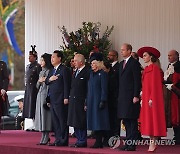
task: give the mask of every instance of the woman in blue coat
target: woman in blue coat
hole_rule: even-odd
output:
[[[87,105],[87,126],[88,130],[92,130],[96,133],[95,134],[96,141],[92,147],[93,148],[101,148],[103,147],[103,143],[102,140],[104,131],[110,129],[109,123],[109,119],[107,101],[107,93],[108,81],[108,77],[107,73],[102,70],[103,64],[102,59],[102,55],[99,53],[93,53],[90,59],[91,63],[91,68],[90,77],[88,82],[88,86]]]

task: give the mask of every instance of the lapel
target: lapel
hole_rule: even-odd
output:
[[[123,70],[123,65],[124,59],[122,62],[121,60],[120,67],[120,74],[123,75],[123,73],[127,70],[128,70],[129,65],[130,66],[132,59],[132,57],[130,57],[126,64],[124,69]]]
[[[118,62],[111,68],[114,70],[116,70],[119,66],[119,62]]]
[[[32,63],[29,65],[29,69],[33,68],[37,63],[37,61],[33,62],[35,63]]]
[[[61,70],[61,67],[64,65],[60,64],[56,71],[55,75],[59,74]]]
[[[84,74],[86,66],[79,72],[79,74],[76,76],[76,73],[78,69],[76,70],[74,74],[74,78],[80,78]],[[76,76],[76,77],[75,76]]]
[[[61,67],[64,65],[60,64],[57,69],[54,75],[60,74],[61,68]],[[54,68],[52,68],[51,73],[51,77],[53,74]]]

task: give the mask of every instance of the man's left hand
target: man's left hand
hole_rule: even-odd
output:
[[[133,100],[134,105],[135,103],[139,102],[139,98],[138,97],[134,97]]]
[[[67,105],[68,103],[68,99],[64,99],[64,104]]]

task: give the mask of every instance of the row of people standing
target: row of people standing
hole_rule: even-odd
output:
[[[167,70],[164,75],[164,80],[163,77],[163,73],[161,69],[158,64],[158,59],[160,56],[160,52],[156,48],[150,47],[141,47],[136,53],[143,59],[146,66],[142,72],[142,94],[141,98],[142,100],[141,109],[139,102],[139,97],[134,89],[137,89],[137,83],[136,79],[140,76],[140,74],[136,74],[140,72],[139,67],[137,64],[131,67],[137,67],[132,69],[128,70],[122,70],[124,71],[134,78],[134,79],[129,80],[126,85],[122,86],[122,90],[123,89],[129,88],[126,90],[126,94],[119,93],[119,95],[124,97],[128,93],[134,92],[132,97],[130,100],[134,103],[130,103],[128,108],[123,113],[124,105],[119,96],[119,101],[118,105],[123,105],[117,108],[120,114],[118,118],[122,118],[126,129],[126,139],[135,140],[137,139],[137,118],[140,116],[139,120],[141,124],[140,129],[142,135],[150,136],[150,140],[151,140],[148,151],[155,151],[157,147],[156,142],[159,137],[166,137],[166,127],[173,127],[174,131],[174,139],[177,145],[179,142],[179,127],[180,121],[178,120],[180,116],[179,111],[180,111],[179,104],[179,97],[180,85],[179,87],[180,81],[179,67],[180,69],[179,60],[179,53],[175,50],[171,50],[168,54],[168,59],[170,63]],[[132,50],[132,46],[128,44],[124,44],[121,48],[122,55],[126,61],[129,57],[129,61],[129,65],[126,67],[130,68],[130,63],[133,63],[130,60],[131,59],[130,54]],[[121,149],[122,150],[132,151],[136,150],[136,145],[129,145],[125,144]],[[124,82],[121,82],[121,74],[120,76],[119,85],[121,90],[121,84],[128,81],[129,76]],[[165,110],[164,103],[166,107],[166,113],[170,113],[170,117],[168,114],[165,119]],[[128,117],[129,114],[134,115],[133,117]],[[170,124],[164,120],[169,119]],[[134,96],[137,97],[136,101],[134,100]],[[136,68],[136,73],[132,72]],[[171,102],[168,107],[167,102]],[[163,86],[165,90],[164,94],[163,92]],[[132,82],[136,81],[133,86]],[[131,86],[128,88],[129,82]],[[141,90],[139,86],[138,92]],[[163,94],[167,97],[163,98]],[[137,75],[135,80],[135,75]],[[133,110],[130,109],[133,107]],[[123,66],[122,61],[121,64]],[[122,68],[120,65],[120,69]],[[124,101],[127,103],[128,101]]]
[[[60,146],[63,145],[67,145],[68,141],[68,128],[66,128],[66,132],[62,133],[67,124],[66,125],[67,117],[67,110],[68,98],[70,102],[69,109],[71,111],[71,102],[76,101],[83,102],[81,108],[83,107],[84,114],[87,114],[84,110],[84,99],[86,99],[87,95],[86,87],[81,86],[88,86],[87,84],[83,85],[88,82],[89,76],[89,67],[85,66],[85,60],[83,55],[76,55],[77,59],[80,58],[80,60],[76,60],[78,69],[82,64],[83,67],[79,73],[76,78],[76,72],[72,80],[71,92],[69,97],[70,85],[70,80],[71,74],[70,76],[68,70],[63,64],[61,69],[60,64],[63,57],[62,53],[56,50],[51,57],[51,62],[56,69],[61,71],[56,71],[56,74],[52,69],[49,73],[43,68],[42,59],[45,60],[44,54],[41,58],[41,67],[44,69],[40,73],[36,88],[40,90],[39,91],[37,97],[36,109],[35,124],[36,129],[41,130],[39,131],[44,131],[43,126],[43,113],[44,107],[43,109],[42,103],[45,102],[45,95],[47,94],[47,90],[50,97],[51,105],[51,115],[52,117],[56,140],[52,145]],[[77,126],[77,131],[75,128],[76,136],[81,131],[83,122],[86,129],[82,132],[87,140],[86,135],[87,128],[86,125],[86,115],[82,116],[81,113],[76,111],[77,114],[78,112],[80,117],[76,119],[79,124],[80,119],[82,119],[81,127]],[[106,78],[102,85],[106,87],[104,92],[102,93],[104,98],[101,103],[101,107],[103,110],[106,102],[106,113],[107,111],[107,95],[106,97],[107,91],[107,75],[105,72],[102,76],[106,75]],[[50,138],[46,136],[44,140],[45,133],[42,133],[42,137],[40,143],[41,144],[45,141],[46,144],[49,139]],[[81,75],[86,75],[86,78],[79,78],[80,83],[79,87],[73,85],[79,83],[73,81],[78,79],[77,77],[81,77]],[[26,84],[26,93],[25,97],[30,96],[28,90],[32,88]],[[26,115],[25,108],[24,110],[24,117],[33,118],[35,117],[33,116]],[[36,52],[34,51],[35,55],[31,54],[33,52],[30,52],[30,57],[34,57],[36,60]],[[105,119],[107,127],[105,130],[109,130],[109,119],[107,123]],[[94,68],[99,72],[99,67],[97,67],[97,64],[94,64]],[[70,117],[68,122],[71,122],[71,118],[70,114],[74,112],[69,111],[69,117]],[[63,100],[63,94],[66,99],[64,99],[64,103],[58,103]],[[76,97],[70,95],[74,95],[73,91],[77,93]],[[26,104],[26,100],[24,107],[27,109],[28,104]],[[61,123],[57,123],[61,121],[65,121],[64,125]],[[57,83],[58,79],[61,79],[61,83]],[[45,92],[43,97],[42,93],[43,88]],[[32,78],[32,73],[26,73],[31,75],[30,81]],[[83,93],[78,92],[81,88]],[[78,142],[82,142],[82,139],[79,139]],[[89,126],[92,127],[90,120]],[[101,126],[101,129],[104,129],[102,125],[97,126]],[[32,70],[33,73],[38,72],[33,70]],[[78,100],[78,94],[81,97]],[[59,95],[62,98],[57,99]],[[74,115],[72,119],[77,118]],[[99,62],[94,59],[95,63]],[[99,74],[100,73],[96,73],[98,78]],[[59,85],[65,85],[64,86],[59,87]],[[52,96],[54,92],[56,96]],[[39,120],[42,120],[39,124],[38,123]],[[88,112],[92,111],[89,108]],[[36,66],[33,68],[35,69],[38,67]],[[40,106],[39,101],[42,102]],[[102,121],[100,118],[98,122]],[[55,62],[58,58],[59,61]],[[58,109],[58,105],[62,105],[59,107]],[[88,115],[94,115],[93,113]],[[64,114],[64,120],[62,118]],[[87,141],[85,141],[85,144],[87,144]],[[76,90],[73,89],[75,86]],[[55,104],[54,109],[52,108]],[[91,82],[94,80],[92,78]],[[47,89],[47,84],[49,88]],[[33,111],[29,108],[31,112]],[[109,114],[104,114],[107,116]],[[59,89],[62,87],[62,90]],[[95,130],[93,129],[95,128],[90,128],[91,129]],[[92,58],[96,58],[95,56]],[[98,101],[100,101],[100,97]],[[104,118],[106,119],[110,117]],[[48,131],[47,129],[44,130]],[[62,134],[64,135],[61,137]],[[103,71],[100,72],[103,73]],[[46,74],[43,73],[46,72]],[[104,88],[101,89],[104,90]],[[62,111],[62,113],[59,112]],[[45,122],[48,123],[48,121]]]
[[[77,69],[72,79],[71,88],[70,87],[71,74],[65,66],[61,65],[63,57],[62,53],[58,51],[55,51],[52,56],[51,61],[56,70],[52,69],[45,81],[46,85],[49,85],[48,95],[50,96],[51,106],[51,113],[56,139],[54,143],[49,145],[61,146],[68,145],[68,133],[67,120],[69,125],[75,127],[75,133],[77,137],[77,142],[73,145],[76,147],[87,147],[87,141],[86,130],[89,129],[94,130],[96,135],[96,141],[93,147],[102,147],[102,136],[105,130],[109,130],[112,125],[114,130],[119,130],[120,123],[118,122],[118,118],[123,119],[127,133],[127,139],[132,140],[137,139],[137,120],[139,116],[140,108],[140,96],[139,94],[141,90],[141,65],[131,57],[132,46],[128,44],[123,44],[121,48],[121,53],[125,60],[121,62],[117,68],[118,75],[116,76],[117,80],[112,80],[119,84],[112,84],[111,80],[108,87],[119,85],[119,94],[116,90],[114,93],[115,97],[113,103],[115,104],[112,110],[117,111],[116,107],[118,101],[118,117],[114,114],[110,114],[111,110],[109,106],[109,113],[108,110],[108,102],[112,101],[112,99],[108,99],[108,92],[107,88],[108,86],[107,73],[104,72],[102,68],[102,57],[98,54],[91,55],[91,71],[86,71],[89,69],[84,65],[85,63],[83,55],[77,54],[74,58],[75,64]],[[142,51],[144,57],[149,57],[148,63],[151,68],[155,68],[158,70],[156,66],[152,65],[152,57],[158,58],[156,51],[152,47]],[[131,151],[137,148],[133,145],[126,145],[121,149]],[[117,53],[114,51],[109,52],[108,59],[112,56],[117,57]],[[153,102],[157,102],[154,100],[148,99],[149,107],[152,107]],[[162,136],[162,134],[153,134],[152,132],[145,135],[156,136]],[[156,69],[145,69],[144,73],[151,72]],[[152,144],[148,151],[152,151],[156,148]],[[154,84],[148,84],[143,81],[143,85],[149,86]],[[86,125],[86,114],[85,110],[87,110],[87,128]],[[147,125],[142,121],[142,128]],[[163,119],[164,119],[162,115],[162,125],[164,126]],[[68,108],[68,102],[69,104],[69,113],[67,112]],[[162,126],[156,125],[154,126],[158,128]],[[152,127],[152,125],[148,125],[147,128]],[[143,80],[147,76],[144,74]],[[113,78],[113,74],[109,79]],[[156,82],[160,83],[160,79]],[[49,140],[49,136],[45,141]],[[143,99],[145,94],[143,92]],[[155,121],[151,121],[152,124]],[[164,127],[162,129],[164,133]],[[88,76],[90,77],[88,81]],[[163,115],[163,110],[161,114]]]
[[[24,104],[23,113],[23,118],[30,118],[34,119],[35,125],[35,129],[42,132],[42,136],[39,145],[43,145],[50,141],[49,135],[49,131],[52,131],[51,123],[53,123],[53,127],[55,134],[56,141],[52,145],[60,146],[61,145],[68,145],[68,140],[69,130],[67,124],[67,120],[68,100],[69,96],[71,79],[71,75],[69,69],[62,64],[63,55],[61,51],[55,50],[52,55],[44,53],[41,57],[41,66],[37,62],[37,53],[32,45],[32,51],[30,51],[29,56],[30,65],[27,66],[26,73],[26,84]],[[47,98],[49,97],[50,111],[47,102]]]

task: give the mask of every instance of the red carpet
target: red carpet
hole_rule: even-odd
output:
[[[0,154],[110,154],[119,153],[117,154],[126,153],[147,153],[148,146],[137,146],[137,150],[134,152],[120,151],[116,149],[114,150],[109,148],[97,149],[93,149],[89,148],[94,142],[94,140],[92,139],[88,139],[88,144],[88,148],[80,148],[62,147],[52,147],[46,146],[36,145],[40,139],[41,133],[37,132],[30,132],[14,130],[8,131],[9,130],[5,131],[1,131],[0,138]],[[180,152],[180,145],[176,146],[158,146],[157,151],[156,149],[155,153],[163,153],[170,154],[175,153],[179,154]],[[72,144],[75,142],[75,138],[70,138],[70,144]],[[51,142],[53,142],[55,137],[51,137]]]

